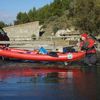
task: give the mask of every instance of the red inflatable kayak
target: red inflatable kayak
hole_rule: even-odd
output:
[[[57,56],[53,56],[48,54],[39,54],[34,51],[24,50],[17,49],[13,49],[7,48],[9,49],[0,49],[0,56],[11,58],[13,58],[25,60],[41,61],[53,61],[58,62],[56,61],[61,62],[69,62],[78,60],[82,59],[85,55],[85,52],[82,51],[78,52],[74,52],[72,53],[70,52],[62,54],[64,53],[57,53],[56,52]]]

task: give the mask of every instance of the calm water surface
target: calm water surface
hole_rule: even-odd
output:
[[[45,67],[46,68],[39,68],[37,67],[33,68],[29,67],[32,64],[27,64],[27,63],[23,65],[28,67],[20,67],[19,69],[20,64],[16,64],[16,68],[14,68],[14,66],[10,64],[9,63],[9,67],[7,67],[7,63],[3,68],[0,69],[0,100],[40,100],[100,100],[100,68],[92,68],[84,67],[69,69],[65,69],[49,68],[49,69]],[[57,67],[56,64],[55,67]],[[12,67],[12,68],[10,67],[11,65]],[[34,66],[36,66],[35,64]]]

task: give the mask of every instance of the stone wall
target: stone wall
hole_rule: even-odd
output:
[[[78,36],[80,34],[79,30],[75,30],[74,28],[70,28],[69,30],[68,27],[65,31],[64,29],[62,30],[58,30],[55,35],[56,37],[67,36],[74,36],[72,35]]]
[[[39,21],[35,21],[37,22],[32,22],[24,24],[17,25],[6,27],[4,29],[7,33],[10,38],[10,40],[15,40],[20,39],[18,40],[23,39],[29,39],[27,40],[32,39],[32,35],[35,34],[37,39],[39,38]]]

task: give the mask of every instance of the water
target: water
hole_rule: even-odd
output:
[[[100,100],[100,68],[92,68],[84,67],[69,69],[57,69],[49,68],[49,69],[45,67],[43,68],[37,68],[40,66],[40,67],[44,65],[34,65],[35,67],[36,68],[29,67],[33,65],[31,64],[33,63],[28,64],[26,63],[22,66],[26,66],[24,67],[19,67],[21,63],[19,64],[15,64],[16,66],[9,64],[9,68],[7,65],[0,68],[0,100],[40,100]],[[54,66],[57,67],[57,65]],[[26,67],[27,65],[28,67]]]

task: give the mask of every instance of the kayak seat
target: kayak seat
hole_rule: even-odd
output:
[[[48,55],[54,57],[58,57],[58,56],[57,52],[49,52]]]
[[[63,53],[72,52],[72,53],[77,51],[72,47],[64,47],[63,49]]]

